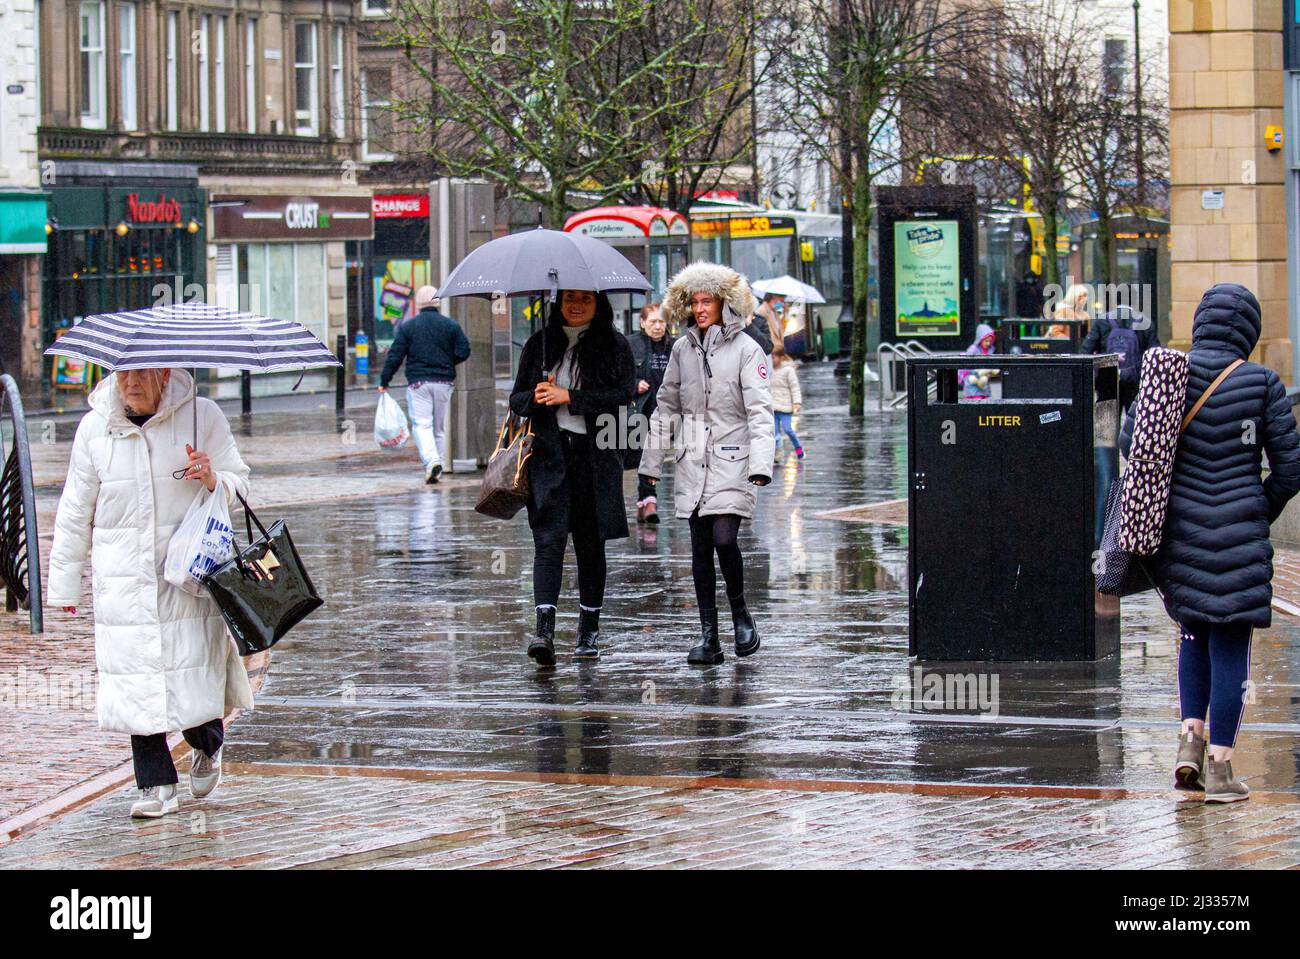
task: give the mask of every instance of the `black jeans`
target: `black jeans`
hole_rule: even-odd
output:
[[[548,530],[540,536],[535,533],[534,584],[534,605],[557,605],[562,583],[563,565],[568,538],[572,537],[577,561],[579,597],[583,606],[593,609],[602,607],[607,573],[605,545],[599,534],[596,516],[589,441],[586,435],[560,430],[566,473],[565,490],[559,495],[567,495],[567,530]]]
[[[176,784],[178,780],[177,772],[167,745],[167,733],[159,733],[150,735],[131,735],[131,741],[135,775],[138,788],[144,789],[156,786]],[[183,737],[189,745],[211,757],[220,749],[224,740],[224,730],[222,718],[216,718],[200,725],[183,731]]]

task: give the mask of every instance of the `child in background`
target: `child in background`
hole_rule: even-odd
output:
[[[802,460],[806,455],[792,424],[792,415],[801,411],[802,395],[797,373],[797,365],[780,344],[774,344],[772,353],[773,375],[771,386],[775,426],[776,453],[779,458],[783,433],[789,437],[798,459]]]
[[[991,398],[991,390],[989,384],[989,376],[991,371],[983,369],[961,369],[958,374],[959,380],[963,387],[963,396],[968,399]],[[974,342],[966,350],[967,355],[982,357],[992,354],[996,338],[993,328],[989,324],[980,323],[977,328]]]

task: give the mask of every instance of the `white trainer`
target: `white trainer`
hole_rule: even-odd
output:
[[[131,806],[131,818],[158,818],[176,812],[179,807],[179,799],[176,784],[150,787],[141,790],[141,798]]]
[[[215,755],[210,757],[200,750],[194,749],[191,753],[191,766],[189,775],[192,796],[197,799],[205,798],[213,792],[221,781],[221,757],[222,749],[218,749]]]

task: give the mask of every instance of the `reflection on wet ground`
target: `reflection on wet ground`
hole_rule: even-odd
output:
[[[1052,784],[1160,789],[1166,785],[1175,735],[1175,634],[1154,598],[1125,602],[1121,659],[1095,664],[950,664],[921,668],[907,657],[907,530],[816,517],[823,510],[905,496],[905,415],[875,413],[855,424],[843,412],[845,384],[826,365],[803,368],[806,412],[797,423],[808,459],[786,459],[743,532],[748,596],[765,639],[759,656],[701,671],[684,663],[697,628],[686,523],[670,519],[610,544],[610,579],[602,625],[605,646],[599,663],[580,665],[568,656],[576,628],[577,599],[570,568],[558,619],[559,668],[540,673],[522,653],[531,624],[531,540],[524,517],[503,524],[474,513],[476,487],[438,488],[284,508],[297,544],[328,604],[280,644],[257,709],[232,728],[231,758],[236,761],[640,775]],[[1235,765],[1255,789],[1297,791],[1300,679],[1295,626],[1288,620],[1256,635],[1253,696]],[[388,464],[366,457],[339,463],[351,481],[385,477]]]

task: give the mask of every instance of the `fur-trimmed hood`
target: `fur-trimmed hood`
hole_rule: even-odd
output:
[[[721,297],[723,301],[723,323],[726,328],[742,326],[745,320],[754,314],[756,306],[755,299],[745,278],[735,271],[723,265],[705,262],[696,262],[680,270],[671,280],[661,307],[662,315],[670,328],[674,325],[693,325],[694,321],[690,308],[690,299],[695,293],[704,292]]]

